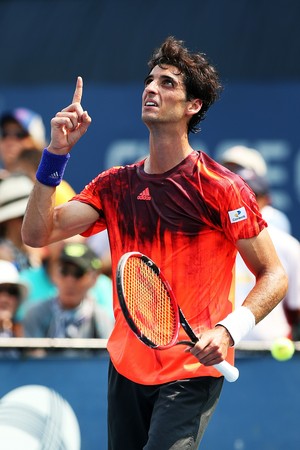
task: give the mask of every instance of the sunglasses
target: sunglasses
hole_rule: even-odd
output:
[[[83,277],[86,273],[83,269],[77,266],[66,265],[62,265],[60,268],[60,274],[65,277],[67,276],[71,276],[76,279],[79,279]]]
[[[7,131],[3,130],[1,133],[1,136],[3,139],[9,137],[14,137],[21,140],[29,136],[28,132],[24,130],[16,131]]]
[[[19,298],[21,297],[20,292],[20,290],[18,286],[16,286],[8,284],[1,284],[0,287],[0,293],[6,293],[12,296]]]

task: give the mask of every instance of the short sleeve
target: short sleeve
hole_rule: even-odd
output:
[[[258,235],[267,225],[259,210],[255,195],[248,185],[240,178],[236,181],[233,181],[227,186],[220,209],[220,215],[222,227],[227,238],[234,243],[240,239],[244,239],[251,238]]]

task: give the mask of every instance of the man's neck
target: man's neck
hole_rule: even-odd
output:
[[[188,156],[193,150],[189,143],[188,138],[186,133],[182,135],[174,133],[168,134],[164,133],[160,135],[159,133],[150,133],[149,144],[150,155],[146,160],[144,166],[145,172],[151,174],[160,174],[166,172],[176,166]]]

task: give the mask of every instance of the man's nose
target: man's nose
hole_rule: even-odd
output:
[[[158,85],[156,81],[154,80],[152,80],[145,86],[145,90],[147,93],[152,92],[157,92]]]

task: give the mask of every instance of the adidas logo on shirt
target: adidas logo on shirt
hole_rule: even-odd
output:
[[[151,196],[150,193],[149,188],[145,188],[137,197],[138,200],[144,200],[148,201],[151,200]]]

